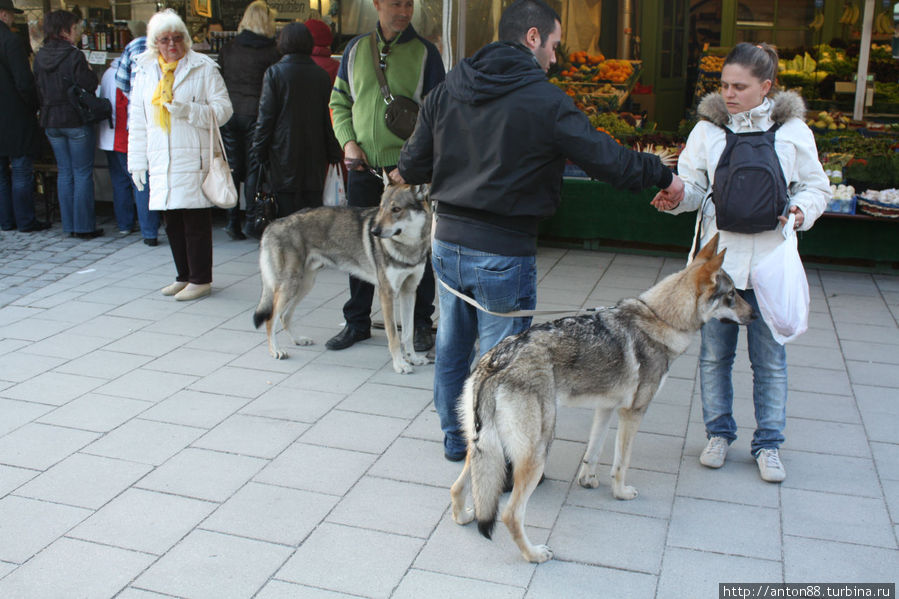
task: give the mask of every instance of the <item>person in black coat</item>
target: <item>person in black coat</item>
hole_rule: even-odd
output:
[[[328,164],[338,164],[342,159],[342,153],[331,124],[329,104],[331,86],[329,74],[312,60],[313,38],[304,24],[295,22],[289,24],[282,30],[278,43],[279,50],[284,54],[283,58],[266,71],[260,101],[253,150],[259,163],[268,168],[272,186],[279,208],[278,217],[284,217],[303,208],[322,205],[322,193]]]
[[[27,50],[19,37],[10,30],[16,15],[24,12],[13,6],[11,0],[0,0],[0,130],[3,134],[0,138],[0,228],[5,231],[18,228],[22,233],[49,228],[50,224],[35,220],[33,197],[33,157],[39,154],[39,131],[36,118],[38,103],[34,79],[27,60]]]
[[[91,123],[84,123],[69,98],[68,90],[74,83],[93,94],[99,85],[99,79],[88,64],[84,54],[74,46],[76,40],[80,38],[80,27],[78,17],[69,11],[59,10],[45,15],[43,27],[46,35],[45,43],[35,56],[34,71],[41,106],[40,123],[44,128],[56,159],[58,170],[57,187],[63,231],[75,237],[89,239],[102,235],[104,230],[96,228],[93,167],[96,144],[96,126]]]
[[[219,56],[219,62],[234,111],[233,116],[221,129],[235,185],[239,189],[240,183],[244,182],[244,194],[248,207],[255,196],[258,177],[258,166],[250,154],[263,78],[267,68],[280,58],[275,41],[275,28],[274,13],[263,0],[256,0],[247,7],[238,28],[238,35],[223,47]],[[241,230],[242,215],[239,205],[229,211],[229,221],[225,230],[233,240],[247,238]]]

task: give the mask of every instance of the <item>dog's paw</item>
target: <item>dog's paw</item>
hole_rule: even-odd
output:
[[[275,359],[282,360],[287,358],[289,354],[285,351],[281,350],[276,350],[278,351],[270,351],[270,353]]]
[[[393,368],[396,373],[401,374],[408,374],[413,373],[414,369],[412,365],[404,360],[393,360]]]
[[[460,525],[465,525],[473,521],[475,517],[474,508],[468,507],[461,509],[458,514],[454,508],[453,513],[453,518],[456,523]]]
[[[631,500],[637,497],[638,491],[632,486],[628,485],[624,485],[619,488],[613,488],[613,495],[616,499],[623,500]]]
[[[424,354],[413,353],[405,356],[408,362],[414,365],[425,365],[429,363],[427,356]]]
[[[314,344],[314,340],[309,337],[302,336],[294,339],[294,344],[298,346],[309,346]]]
[[[530,554],[524,554],[524,556],[529,562],[538,563],[543,563],[553,558],[553,552],[547,545],[535,545],[530,548]]]
[[[595,472],[590,469],[585,465],[582,465],[578,475],[578,484],[584,488],[597,488],[601,484]]]

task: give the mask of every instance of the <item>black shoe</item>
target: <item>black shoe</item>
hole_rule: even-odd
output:
[[[458,454],[448,453],[450,452],[445,451],[444,455],[446,460],[453,462],[458,462],[463,460],[466,458],[467,452],[463,452]]]
[[[414,327],[413,340],[413,347],[416,352],[426,352],[434,346],[434,336],[432,330],[431,325],[424,325]]]
[[[21,232],[34,232],[43,231],[48,229],[52,226],[50,222],[42,221],[35,220],[31,227],[26,229],[22,229]]]
[[[357,342],[371,338],[370,330],[360,330],[347,325],[342,331],[330,339],[326,343],[326,348],[330,350],[340,350],[348,348]]]
[[[155,238],[144,238],[143,241],[144,244],[151,247],[154,247],[158,245],[158,240]]]
[[[98,228],[91,232],[81,233],[75,233],[74,236],[80,239],[93,239],[102,236],[104,232],[103,228]]]
[[[238,223],[232,223],[225,227],[224,230],[227,234],[231,240],[243,240],[247,239],[246,235],[242,232],[240,227]]]

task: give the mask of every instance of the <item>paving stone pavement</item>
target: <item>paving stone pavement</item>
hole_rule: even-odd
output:
[[[405,376],[392,372],[383,331],[343,352],[327,352],[322,345],[340,326],[347,289],[345,274],[325,270],[294,320],[317,345],[291,349],[289,359],[277,362],[267,354],[265,335],[250,324],[260,289],[255,241],[232,242],[216,229],[213,294],[199,301],[181,303],[158,293],[175,276],[167,244],[147,248],[136,235],[82,241],[62,237],[58,224],[48,233],[0,235],[0,598],[152,598],[421,597],[546,598],[551,597],[716,598],[719,582],[895,582],[899,571],[899,276],[808,268],[813,305],[809,332],[788,347],[791,392],[783,457],[789,476],[781,486],[763,483],[747,450],[752,431],[751,373],[743,339],[735,367],[736,415],[741,431],[724,468],[713,472],[697,464],[704,441],[697,377],[698,340],[677,362],[637,435],[630,479],[641,495],[629,503],[613,500],[607,481],[593,491],[572,484],[590,424],[589,411],[562,408],[545,481],[534,493],[526,519],[531,537],[554,547],[555,560],[538,566],[523,562],[503,525],[489,542],[472,526],[459,527],[450,519],[448,490],[461,468],[443,458],[439,426],[431,404],[432,365]],[[544,248],[538,254],[540,309],[606,305],[639,292],[683,265],[683,258]],[[607,442],[601,462],[610,463],[613,443]]]

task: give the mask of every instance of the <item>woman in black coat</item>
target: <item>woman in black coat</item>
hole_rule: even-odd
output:
[[[74,46],[75,41],[81,37],[78,17],[70,12],[59,9],[44,16],[45,43],[35,57],[34,72],[40,99],[40,124],[45,130],[56,159],[58,170],[57,187],[63,231],[75,237],[89,239],[102,235],[104,230],[95,227],[95,208],[93,166],[96,143],[96,126],[84,123],[69,100],[68,89],[75,82],[91,94],[98,88],[99,80],[88,64],[84,54]]]
[[[304,24],[295,22],[287,25],[280,34],[277,47],[285,56],[266,71],[259,106],[253,151],[260,164],[267,168],[279,208],[278,217],[284,217],[303,208],[321,206],[324,181],[329,164],[339,164],[342,159],[342,152],[334,133],[330,117],[329,104],[331,86],[329,74],[312,60],[313,38]]]
[[[248,207],[252,202],[256,191],[258,172],[258,166],[252,158],[250,151],[252,145],[261,87],[265,71],[281,57],[276,47],[274,11],[262,0],[256,0],[247,6],[238,28],[238,35],[221,49],[219,60],[222,72],[234,111],[233,116],[221,129],[235,185],[239,189],[240,182],[244,182],[244,194]],[[225,230],[231,238],[237,240],[246,238],[241,229],[242,214],[239,207],[229,210],[229,222]]]

